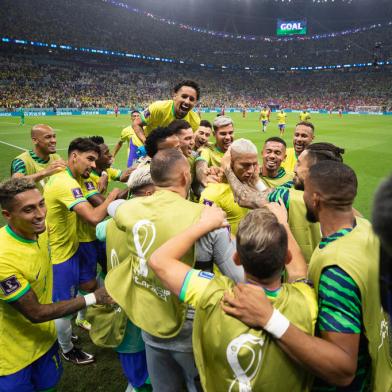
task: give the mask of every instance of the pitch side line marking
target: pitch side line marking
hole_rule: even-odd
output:
[[[28,150],[26,149],[21,147],[13,144],[2,141],[0,141],[0,143],[1,143],[8,146],[24,151]]]

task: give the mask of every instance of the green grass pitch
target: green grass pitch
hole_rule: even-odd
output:
[[[344,160],[358,173],[359,189],[355,206],[365,217],[370,218],[374,193],[381,180],[392,172],[392,116],[346,115],[341,118],[337,115],[313,114],[311,120],[316,126],[315,141],[331,142],[345,149]],[[31,148],[30,129],[33,124],[46,123],[56,129],[58,152],[65,158],[69,141],[80,136],[102,135],[112,149],[119,137],[121,130],[130,124],[129,116],[122,115],[117,118],[113,116],[73,116],[43,117],[26,117],[26,125],[19,127],[19,118],[11,117],[0,118],[0,180],[9,177],[11,160],[25,148]],[[97,362],[84,368],[65,364],[64,375],[57,391],[123,391],[126,387],[126,380],[122,374],[121,367],[113,350],[97,348],[91,344],[87,335],[76,328],[75,332],[81,335],[83,348],[97,354]],[[279,135],[276,118],[273,112],[266,134],[261,134],[257,113],[248,113],[244,120],[239,112],[231,114],[235,124],[235,137],[249,138],[255,143],[260,151],[263,142],[267,137]],[[292,112],[288,117],[286,132],[284,138],[291,148],[292,138],[294,127],[298,119],[298,114]],[[114,167],[124,168],[126,160],[126,149],[124,145],[115,161]],[[215,117],[215,113],[203,114],[203,118],[211,120]]]

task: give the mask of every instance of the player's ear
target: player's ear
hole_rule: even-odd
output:
[[[239,266],[243,264],[242,263],[240,259],[239,255],[237,251],[235,251],[232,257],[235,264]]]
[[[292,254],[290,250],[288,248],[287,253],[285,259],[285,265],[289,264],[292,260]]]
[[[9,211],[5,209],[2,209],[2,214],[4,218],[8,221],[10,219],[11,215]]]

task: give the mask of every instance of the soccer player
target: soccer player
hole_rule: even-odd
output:
[[[270,111],[267,106],[263,106],[262,110],[260,111],[259,120],[260,122],[261,120],[262,128],[262,132],[266,132],[267,130],[267,126],[269,121]]]
[[[114,107],[114,112],[116,119],[118,117],[119,109],[117,103]]]
[[[188,161],[190,168],[192,179],[192,183],[195,178],[195,171],[196,159],[198,155],[193,149],[194,145],[194,134],[192,129],[190,125],[187,121],[183,120],[175,120],[169,124],[168,128],[174,131],[174,134],[179,138],[180,148],[183,154]]]
[[[91,171],[90,178],[94,184],[96,188],[100,193],[105,194],[107,189],[108,184],[112,181],[127,182],[132,169],[130,168],[124,171],[111,167],[114,159],[109,149],[102,136],[94,136],[89,138],[100,147],[100,154],[98,158],[95,163],[96,165],[95,169]]]
[[[200,156],[196,158],[196,178],[204,187],[207,186],[208,181],[209,169],[211,167],[219,167],[221,159],[232,143],[234,138],[234,127],[232,119],[230,117],[220,116],[213,121],[213,132],[215,139],[215,145],[201,149]]]
[[[281,199],[289,212],[289,225],[294,236],[307,262],[309,262],[313,252],[320,240],[320,229],[318,223],[310,223],[305,219],[306,210],[303,198],[304,181],[309,172],[309,168],[316,163],[323,160],[331,160],[342,162],[344,150],[329,143],[316,143],[308,146],[298,159],[295,169],[293,181],[293,187],[289,188],[285,187],[269,188],[265,191],[261,193],[248,185],[239,181],[237,177],[230,168],[230,163],[225,161],[230,157],[225,157],[223,164],[226,177],[232,188],[236,200],[241,207],[248,208],[259,208],[267,202],[279,202]]]
[[[294,171],[294,168],[299,156],[305,149],[312,142],[314,138],[314,131],[315,129],[312,123],[305,122],[301,122],[296,125],[293,137],[293,147],[286,150],[286,159],[282,162],[282,167],[289,173]]]
[[[150,167],[152,179],[157,189],[151,196],[134,198],[123,203],[116,210],[114,219],[118,228],[126,233],[127,242],[119,245],[125,248],[126,259],[109,272],[105,280],[105,285],[115,300],[127,314],[131,321],[141,329],[146,348],[148,369],[153,389],[161,392],[180,391],[185,382],[189,391],[196,392],[195,378],[197,374],[192,351],[192,327],[193,311],[173,297],[148,267],[147,262],[152,252],[165,241],[191,225],[200,216],[203,206],[186,200],[191,182],[191,177],[188,163],[181,152],[173,149],[166,149],[154,155]],[[239,276],[231,260],[234,248],[226,229],[220,229],[204,237],[194,250],[190,250],[182,260],[192,266],[196,263],[202,270],[211,270],[215,262],[223,273]],[[243,280],[243,270],[240,276]]]
[[[196,82],[189,80],[184,80],[176,85],[173,90],[173,100],[157,101],[153,103],[145,110],[141,113],[141,117],[134,120],[132,126],[136,134],[143,143],[152,130],[158,127],[167,127],[174,119],[183,119],[189,122],[194,132],[196,131],[200,123],[200,118],[197,113],[193,112],[192,110],[200,98],[200,88]],[[144,132],[142,126],[145,126]]]
[[[311,118],[310,113],[306,110],[302,110],[304,111],[300,112],[299,118],[300,122],[309,122]]]
[[[113,158],[115,158],[122,146],[124,141],[128,147],[128,152],[127,167],[131,167],[133,163],[137,158],[137,151],[139,147],[143,146],[143,143],[132,128],[132,124],[121,131],[120,139],[115,146],[113,150]],[[139,118],[140,120],[140,111],[134,110],[131,114],[131,120],[132,122]]]
[[[366,219],[354,216],[352,205],[357,192],[357,179],[353,170],[340,162],[324,161],[312,166],[305,182],[304,198],[306,205],[308,219],[320,222],[323,237],[311,259],[308,276],[313,282],[318,297],[319,311],[317,323],[318,337],[309,336],[291,323],[279,340],[279,345],[292,358],[318,377],[314,383],[313,390],[350,391],[375,391],[386,392],[392,390],[392,363],[390,357],[390,342],[388,338],[388,321],[380,303],[379,282],[379,241],[373,232],[371,225]],[[272,306],[261,291],[257,293],[245,287],[234,299],[230,296],[224,296],[230,306],[224,308],[227,313],[255,327],[264,328],[268,323],[274,311]],[[281,319],[281,323],[288,322]]]
[[[194,150],[197,151],[204,147],[208,147],[210,143],[209,144],[209,139],[211,135],[212,131],[212,127],[211,123],[207,120],[201,120],[199,128],[198,128],[194,134]]]
[[[45,221],[46,208],[43,196],[32,181],[25,178],[15,178],[0,184],[0,203],[3,215],[7,222],[6,226],[0,229],[0,308],[1,322],[0,345],[2,351],[0,363],[0,390],[4,392],[23,391],[44,391],[54,390],[62,374],[62,366],[58,351],[55,326],[53,319],[70,315],[93,303],[111,303],[104,289],[100,289],[85,297],[52,303],[52,267]]]
[[[380,279],[381,299],[383,307],[389,314],[392,320],[392,234],[390,229],[392,226],[392,177],[390,177],[381,184],[375,196],[372,215],[372,219],[375,231],[380,238],[381,245],[380,254]]]
[[[161,150],[175,148],[173,149],[181,150],[180,145],[179,139],[174,130],[167,127],[163,128],[164,127],[158,127],[151,132],[147,138],[145,143],[145,147],[147,154],[150,158],[153,158],[157,152]]]
[[[236,235],[239,222],[247,214],[248,209],[240,207],[235,201],[233,193],[230,186],[226,181],[219,183],[209,183],[200,195],[200,204],[210,205],[214,204],[221,208],[226,213],[228,222],[229,222],[232,234]],[[231,146],[230,152],[231,154],[231,166],[234,174],[240,182],[251,183],[258,175],[259,168],[258,164],[257,149],[253,143],[245,139],[237,139]]]
[[[119,189],[113,190],[101,204],[94,208],[84,196],[80,185],[82,178],[87,179],[95,167],[95,163],[100,153],[100,147],[87,138],[77,138],[70,143],[68,150],[68,165],[66,170],[51,176],[44,189],[44,195],[47,208],[47,223],[50,234],[49,241],[53,266],[53,298],[55,302],[72,299],[79,288],[87,293],[94,290],[96,286],[96,265],[88,259],[82,258],[85,262],[81,263],[80,251],[78,253],[79,241],[77,234],[77,215],[88,223],[94,226],[105,218],[107,206],[117,197]],[[72,331],[70,318],[60,318],[55,321],[63,358],[76,364],[86,364],[94,361],[94,357],[73,346],[71,339]]]
[[[31,132],[31,137],[34,148],[25,152],[24,152],[16,157],[11,164],[11,174],[13,178],[25,176],[35,182],[36,182],[38,189],[42,192],[44,184],[51,175],[65,169],[66,163],[56,152],[56,135],[53,129],[49,126],[45,124],[37,124],[32,127]]]
[[[132,391],[134,387],[136,391],[147,392],[151,391],[151,387],[148,375],[145,350],[145,346],[141,336],[141,330],[129,320],[122,309],[114,306],[110,315],[107,308],[101,309],[102,313],[95,316],[90,336],[94,343],[97,344],[97,339],[101,346],[105,346],[106,341],[102,341],[102,330],[99,316],[104,317],[106,322],[112,325],[111,331],[104,331],[111,337],[115,336],[118,344],[115,350],[118,354],[122,367],[124,373],[128,381],[128,387],[127,391]],[[120,263],[125,260],[129,253],[126,244],[126,233],[118,228],[113,219],[108,219],[98,224],[96,228],[97,239],[106,243],[107,266],[105,270],[109,271]],[[133,198],[138,197],[151,196],[156,190],[151,178],[149,165],[145,165],[132,172],[128,181],[129,191]],[[117,200],[110,205],[108,209],[113,216],[115,212],[114,204],[120,205],[121,200]],[[113,347],[114,343],[111,339],[109,347]],[[111,323],[108,317],[117,321]],[[121,317],[121,323],[117,322],[119,317]],[[94,310],[98,312],[99,308]]]
[[[281,138],[282,136],[283,138],[286,125],[286,118],[287,116],[284,110],[280,110],[277,114],[278,127],[280,134]]]
[[[281,165],[286,156],[286,144],[284,140],[278,137],[271,137],[266,140],[263,147],[262,155],[263,163],[260,172],[260,177],[267,187],[271,188],[281,186],[290,188],[293,184],[292,180],[294,175],[293,173],[286,173],[285,169]]]
[[[20,107],[19,110],[20,117],[20,121],[19,126],[24,126],[25,124],[25,112],[23,107]]]
[[[265,331],[251,328],[226,315],[222,309],[221,299],[224,292],[234,288],[234,283],[228,278],[215,276],[193,268],[179,261],[198,238],[207,232],[225,224],[224,213],[213,207],[206,207],[200,219],[187,229],[169,240],[154,252],[149,259],[149,265],[169,290],[182,301],[196,307],[193,337],[195,357],[204,391],[228,391],[232,390],[247,391],[309,391],[311,378],[307,372],[288,358],[276,342],[288,326],[288,321],[281,326],[279,320],[284,317],[280,312],[289,317],[292,323],[309,335],[313,335],[317,314],[317,303],[315,293],[306,280],[306,266],[298,247],[290,234],[284,209],[281,223],[266,207],[251,212],[241,221],[237,235],[237,251],[234,256],[235,262],[244,266],[248,286],[251,290],[262,291],[276,305],[275,317],[276,323]],[[289,278],[292,283],[281,284],[281,276],[286,264],[288,270],[291,262],[302,266],[302,276]]]

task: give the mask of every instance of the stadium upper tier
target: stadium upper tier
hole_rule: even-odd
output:
[[[111,108],[116,104],[123,107],[144,107],[157,99],[166,99],[170,96],[172,87],[181,79],[193,79],[201,85],[201,107],[256,107],[267,103],[293,109],[313,108],[318,109],[334,109],[340,107],[353,111],[357,106],[378,106],[392,111],[392,70],[387,68],[382,71],[375,69],[359,72],[355,72],[347,70],[304,73],[263,73],[205,70],[201,72],[186,66],[136,61],[115,61],[111,58],[106,59],[72,54],[38,54],[32,55],[3,52],[0,56],[0,107],[10,109],[20,107],[106,107]]]
[[[158,57],[169,57],[189,63],[219,66],[226,65],[236,65],[240,67],[267,68],[274,67],[275,69],[301,66],[372,62],[376,59],[381,60],[392,60],[392,26],[343,36],[332,37],[320,40],[299,40],[275,42],[238,40],[199,33],[188,29],[181,29],[179,25],[172,25],[155,20],[144,15],[130,12],[101,1],[87,0],[82,1],[72,0],[3,0],[0,10],[0,36],[13,38],[35,40],[48,43],[53,42],[69,45],[90,47],[122,51]],[[376,48],[378,42],[387,43]]]

